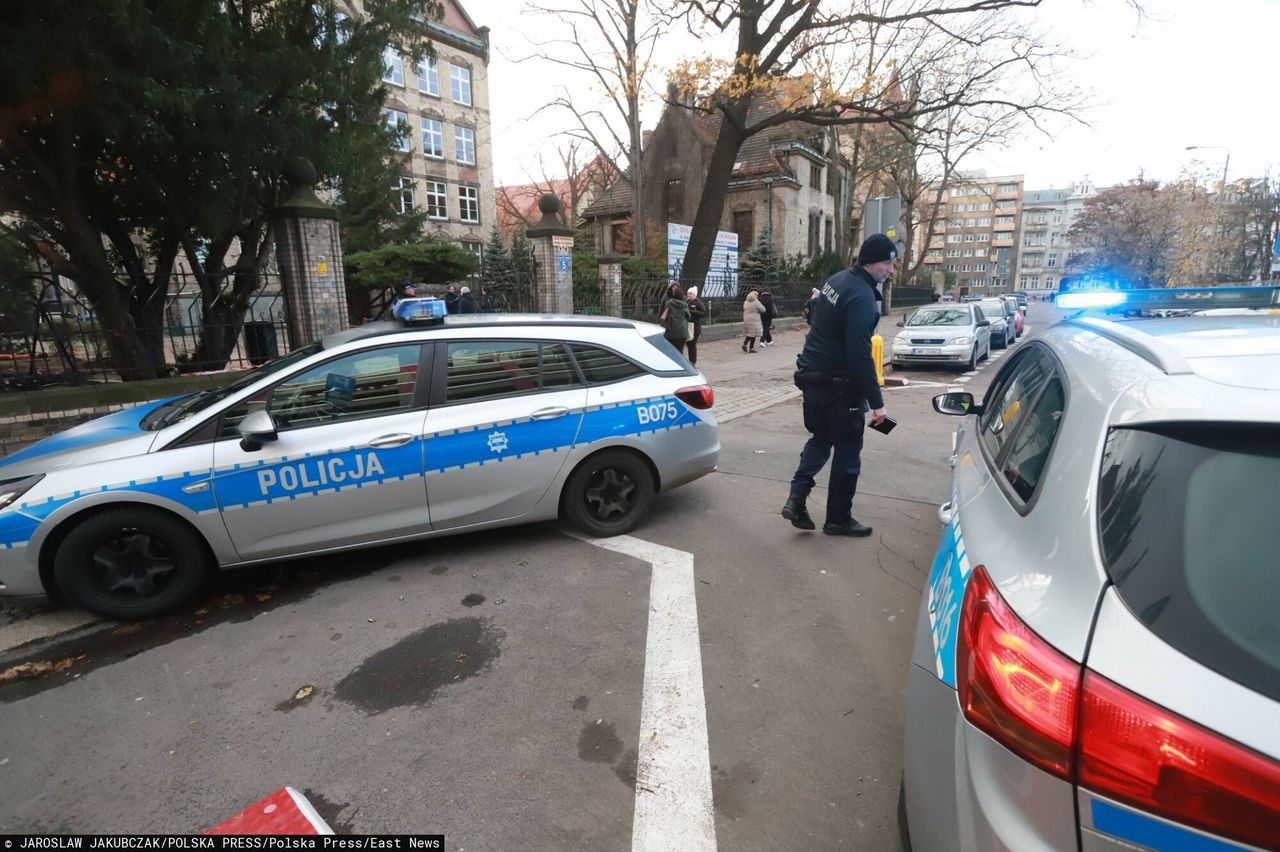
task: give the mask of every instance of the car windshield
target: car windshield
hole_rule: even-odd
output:
[[[156,430],[187,419],[265,377],[291,366],[320,351],[323,346],[319,343],[313,343],[248,371],[232,382],[220,388],[208,389],[176,399],[151,413],[141,424],[145,429]]]
[[[1001,300],[995,299],[986,299],[977,303],[987,316],[1002,317],[1005,313],[1005,305]]]
[[[970,315],[968,309],[958,308],[923,308],[915,312],[907,322],[907,326],[967,326],[970,322]]]
[[[1099,526],[1105,565],[1124,604],[1156,635],[1191,658],[1257,692],[1280,701],[1280,633],[1276,619],[1280,580],[1275,558],[1280,549],[1280,528],[1274,513],[1280,502],[1280,429],[1273,425],[1176,424],[1167,426],[1113,430],[1107,442],[1100,484]]]

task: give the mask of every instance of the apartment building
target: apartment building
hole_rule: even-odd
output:
[[[414,64],[392,46],[384,52],[384,82],[390,91],[383,110],[387,125],[407,128],[400,149],[404,157],[404,175],[393,189],[395,202],[400,210],[427,208],[426,234],[438,239],[460,243],[479,257],[490,230],[496,223],[490,104],[488,89],[489,28],[476,25],[458,0],[443,0],[444,14],[440,21],[422,21],[437,55]]]
[[[946,270],[954,281],[954,291],[963,294],[985,294],[1010,291],[1013,287],[1017,268],[1024,179],[1022,175],[988,177],[982,172],[963,173],[941,192],[935,185],[927,188],[919,205],[937,204],[937,221],[925,255],[925,273]]]
[[[1098,192],[1086,177],[1067,188],[1027,191],[1024,196],[1017,288],[1034,295],[1047,296],[1056,292],[1063,278],[1080,271],[1069,266],[1073,248],[1068,237],[1069,230],[1087,200]]]

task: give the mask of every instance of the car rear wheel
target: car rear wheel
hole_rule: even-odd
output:
[[[633,453],[620,450],[608,450],[584,460],[568,479],[563,496],[563,514],[571,524],[589,535],[604,537],[619,535],[630,531],[648,514],[655,491],[653,478],[646,464]]]
[[[103,511],[82,521],[64,538],[54,558],[54,576],[59,588],[71,603],[95,614],[118,620],[145,619],[168,612],[193,600],[205,586],[210,574],[210,559],[201,539],[184,523],[171,515],[152,509],[129,507]]]

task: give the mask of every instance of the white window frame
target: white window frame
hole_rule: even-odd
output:
[[[471,69],[454,65],[450,67],[451,97],[454,102],[468,106],[472,106],[471,79]]]
[[[382,81],[404,88],[404,67],[403,58],[393,46],[388,45],[384,50],[383,57],[383,68]]]
[[[411,139],[412,133],[411,128],[408,124],[408,115],[404,112],[387,107],[383,109],[388,129],[395,131],[402,122],[405,126],[405,133],[396,149],[402,152],[409,152],[411,149]]]
[[[447,185],[444,181],[426,180],[425,183],[427,218],[438,221],[448,221],[447,195]]]
[[[422,117],[421,122],[421,128],[423,140],[423,150],[424,156],[430,159],[438,159],[442,160],[445,158],[443,144],[443,122],[437,119]],[[433,143],[429,148],[429,142]]]
[[[460,221],[471,224],[480,224],[479,197],[479,188],[474,186],[459,185],[458,190]],[[468,218],[468,207],[473,210],[474,218]]]
[[[418,64],[417,72],[418,82],[418,92],[439,98],[438,62],[435,57],[424,57]]]
[[[475,132],[471,127],[455,126],[454,132],[455,140],[455,157],[458,163],[470,165],[476,165]]]
[[[401,177],[397,186],[393,187],[395,201],[394,205],[398,212],[402,214],[412,212],[415,208],[415,180],[411,177]]]

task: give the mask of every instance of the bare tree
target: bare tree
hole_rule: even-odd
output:
[[[675,76],[680,96],[671,103],[692,102],[692,108],[721,118],[685,261],[685,272],[695,278],[706,274],[735,159],[745,140],[778,125],[795,121],[824,126],[886,123],[903,128],[928,117],[957,110],[966,113],[994,106],[1021,113],[1030,120],[1075,109],[1080,98],[1055,88],[1051,54],[1007,13],[1017,7],[1038,7],[1043,0],[867,0],[855,4],[802,0],[664,0],[668,19],[682,19],[694,32],[733,36],[737,42],[731,59],[705,57],[684,63]],[[903,48],[884,53],[882,61],[868,61],[866,27],[901,27]],[[919,96],[907,104],[888,97],[887,83],[895,73],[902,79],[919,79]],[[783,107],[763,118],[748,121],[753,100],[772,97]]]
[[[646,7],[641,0],[573,0],[557,6],[530,5],[533,10],[556,18],[569,30],[565,36],[537,43],[537,58],[587,75],[603,92],[603,106],[589,106],[574,100],[566,89],[545,107],[569,112],[577,124],[568,134],[589,142],[618,174],[623,175],[631,191],[631,211],[636,245],[643,251],[644,241],[643,176],[641,120],[642,92],[660,29],[656,19],[641,20]]]

